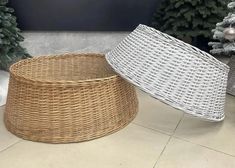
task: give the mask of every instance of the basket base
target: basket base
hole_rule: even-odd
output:
[[[70,143],[74,143],[88,141],[100,138],[114,133],[122,129],[131,123],[135,118],[137,114],[137,111],[136,113],[132,113],[134,114],[128,118],[129,119],[124,121],[126,122],[120,121],[120,122],[118,126],[111,128],[106,128],[107,130],[107,132],[106,132],[102,130],[102,133],[92,136],[88,136],[86,137],[83,135],[60,137],[62,136],[54,136],[48,137],[48,133],[47,136],[40,136],[31,134],[31,136],[29,136],[29,132],[27,132],[27,135],[25,130],[21,130],[17,129],[14,125],[9,122],[6,116],[7,115],[4,115],[4,119],[5,125],[8,131],[20,138],[31,141],[38,142],[48,143],[57,144]]]

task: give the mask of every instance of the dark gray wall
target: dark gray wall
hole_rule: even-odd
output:
[[[153,14],[161,0],[9,0],[9,6],[15,8],[15,13],[18,19],[19,27],[24,30],[68,30],[91,31],[121,31],[132,30],[140,23],[149,25]]]

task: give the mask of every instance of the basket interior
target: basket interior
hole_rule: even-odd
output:
[[[104,78],[109,77],[115,75],[114,71],[112,69],[108,64],[105,59],[103,55],[91,54],[80,54],[74,55],[75,54],[71,55],[55,56],[47,57],[49,56],[30,59],[19,63],[15,65],[11,68],[11,72],[19,76],[23,77],[27,79],[44,81],[73,81],[88,80],[100,78]]]

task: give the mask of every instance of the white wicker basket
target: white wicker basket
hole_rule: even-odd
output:
[[[106,59],[116,72],[129,81],[154,97],[176,108],[193,115],[206,119],[216,121],[220,121],[224,119],[224,108],[226,92],[227,78],[229,70],[229,67],[208,54],[198,49],[175,38],[149,27],[144,25],[140,25],[113,50],[106,54]]]

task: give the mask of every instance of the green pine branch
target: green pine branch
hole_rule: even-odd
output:
[[[155,13],[153,17],[152,26],[164,32],[168,33],[177,37],[182,37],[182,38],[186,37],[195,38],[193,37],[203,36],[207,38],[212,36],[211,29],[213,29],[216,23],[222,20],[222,18],[226,15],[227,11],[226,2],[227,4],[228,0],[215,0],[211,1],[203,0],[164,0],[160,7]]]
[[[17,28],[17,25],[16,18],[13,14],[14,10],[13,9],[6,6],[6,5],[8,1],[6,0],[0,0],[0,69],[7,70],[8,70],[9,66],[15,62],[21,59],[25,59],[26,58],[31,57],[23,47],[21,47],[20,43],[24,40],[23,36],[20,33],[20,29]]]

